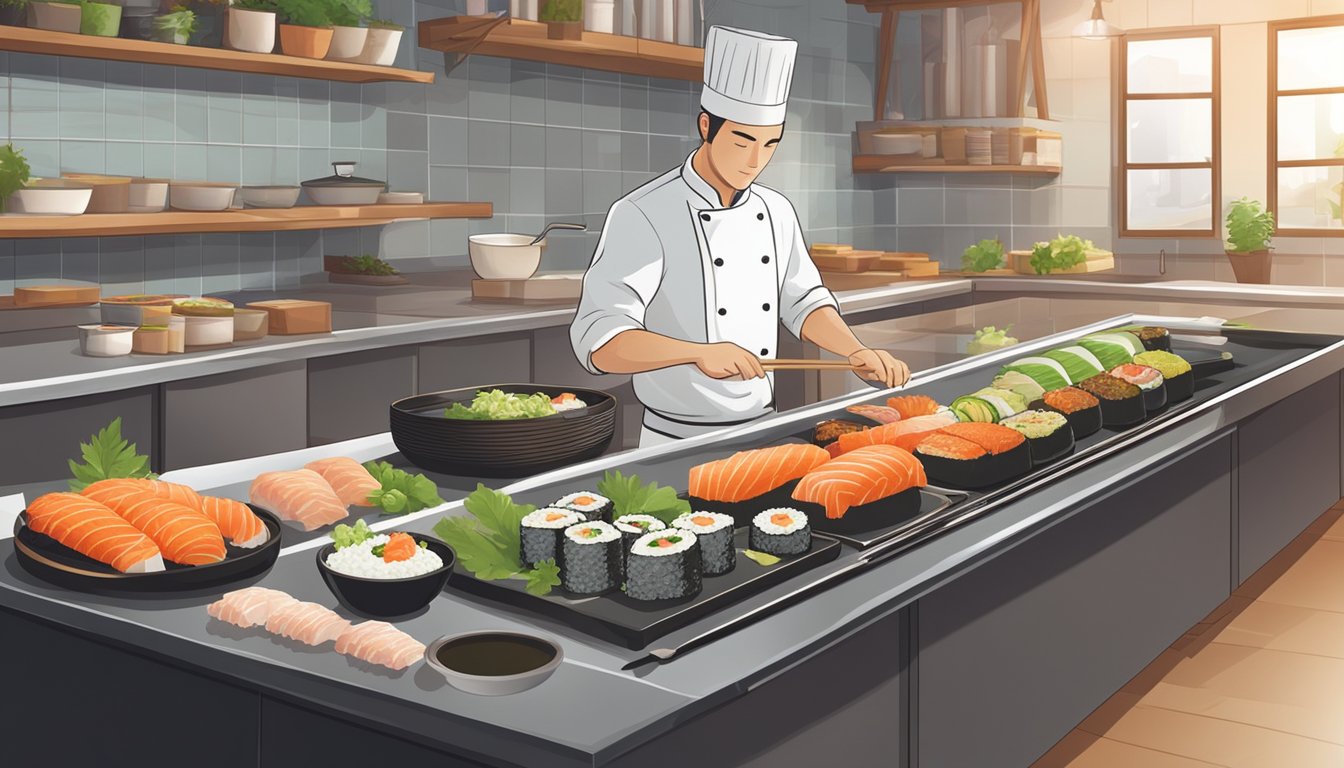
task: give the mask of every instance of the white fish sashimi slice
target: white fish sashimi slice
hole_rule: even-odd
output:
[[[405,669],[424,654],[425,646],[389,623],[378,621],[367,621],[349,628],[336,641],[336,651],[369,663],[397,670]]]

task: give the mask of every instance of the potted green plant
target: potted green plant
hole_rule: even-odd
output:
[[[26,16],[28,0],[0,0],[0,25],[15,26],[22,26]]]
[[[112,37],[116,37],[120,30],[122,7],[111,3],[97,2],[90,0],[80,0],[81,12],[80,33],[86,35]]]
[[[1004,267],[1004,256],[1005,250],[1002,242],[997,239],[992,240],[986,239],[968,247],[963,253],[962,266],[963,272],[984,273]]]
[[[405,28],[394,22],[381,19],[369,19],[368,24],[368,35],[363,49],[354,60],[359,63],[383,66],[390,66],[394,63]]]
[[[259,53],[271,53],[275,47],[277,16],[276,3],[272,0],[235,0],[228,10],[226,41],[229,47],[235,50]]]
[[[16,150],[11,143],[0,147],[0,211],[4,211],[7,206],[7,201],[12,194],[25,187],[30,177],[30,167],[21,150]]]
[[[27,7],[28,26],[39,29],[76,34],[80,32],[82,13],[83,9],[78,2],[30,2]]]
[[[280,50],[287,55],[317,59],[324,58],[329,50],[334,32],[332,27],[331,12],[334,3],[330,0],[275,0],[280,22]]]
[[[225,16],[230,6],[230,0],[178,0],[177,4],[181,4],[196,15],[195,25],[188,44],[206,47],[222,47],[225,33]]]
[[[1260,202],[1243,198],[1229,205],[1226,221],[1228,236],[1226,251],[1238,282],[1245,283],[1264,284],[1270,282],[1272,265],[1270,243],[1275,233],[1275,220],[1272,212],[1265,210]]]
[[[368,29],[361,25],[372,16],[371,0],[332,0],[331,20],[334,25],[334,31],[331,45],[326,58],[341,61],[352,61],[361,54],[367,41]]]
[[[539,19],[547,24],[549,39],[581,40],[583,29],[583,7],[582,0],[544,0],[544,5],[540,12]]]
[[[171,12],[154,17],[154,40],[181,45],[186,45],[195,29],[196,23],[196,15],[192,10],[180,5],[172,6]]]

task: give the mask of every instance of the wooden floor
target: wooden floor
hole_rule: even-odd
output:
[[[1236,591],[1227,601],[1120,690],[1035,764],[1034,768],[1194,768],[1198,766],[1226,766],[1230,768],[1339,768],[1344,765],[1344,504],[1339,503]]]

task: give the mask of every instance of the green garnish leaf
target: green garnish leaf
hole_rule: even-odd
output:
[[[535,596],[544,596],[550,593],[552,588],[560,584],[559,569],[554,560],[546,560],[537,564],[536,568],[526,572],[527,585],[525,591]]]
[[[634,514],[648,514],[669,525],[676,517],[691,512],[690,502],[678,498],[675,489],[652,482],[644,485],[637,475],[625,476],[619,471],[605,473],[603,480],[598,483],[597,491],[612,501],[615,508],[615,517]]]
[[[157,478],[149,469],[149,457],[137,454],[137,446],[124,439],[121,430],[121,418],[117,417],[107,426],[91,437],[89,443],[81,443],[80,447],[83,464],[72,459],[67,462],[73,477],[69,482],[70,489],[75,492],[81,491],[92,483],[107,479],[134,478]]]
[[[329,534],[335,545],[335,549],[339,550],[352,545],[358,544],[376,535],[367,525],[363,519],[357,521],[353,526],[344,524],[337,525]]]
[[[381,544],[375,546],[371,548],[371,554],[376,557],[382,557],[384,553],[385,549],[385,544]]]
[[[1076,236],[1060,236],[1051,241],[1035,243],[1030,263],[1037,274],[1047,274],[1056,271],[1069,269],[1085,262],[1087,252],[1095,247],[1092,241],[1082,239]]]
[[[445,418],[472,420],[503,420],[537,418],[553,415],[557,412],[549,397],[544,394],[520,395],[496,390],[478,391],[470,406],[465,406],[461,403],[453,403],[444,413]]]
[[[16,150],[12,144],[6,144],[0,147],[0,212],[4,209],[5,202],[11,194],[25,187],[30,178],[30,167],[21,150]]]
[[[423,540],[419,542],[419,547],[423,549],[428,549],[428,547],[427,542]]]
[[[985,239],[969,247],[963,252],[962,265],[963,271],[981,273],[1000,268],[1004,265],[1004,246],[1000,240]]]
[[[782,560],[777,556],[748,549],[744,549],[743,553],[745,556],[764,567],[773,566]]]
[[[458,559],[466,569],[478,578],[484,580],[495,580],[509,578],[521,571],[517,550],[506,551],[493,536],[483,530],[473,517],[445,517],[434,526],[434,533],[453,549]]]
[[[381,488],[370,493],[367,500],[370,505],[380,507],[386,514],[397,514],[412,513],[443,504],[444,500],[439,496],[437,485],[431,480],[423,475],[412,475],[385,462],[372,461],[363,465],[380,484]]]

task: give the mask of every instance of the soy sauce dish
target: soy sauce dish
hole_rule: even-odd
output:
[[[510,632],[481,631],[445,636],[432,643],[426,650],[427,664],[444,676],[449,684],[465,692],[485,696],[499,696],[519,693],[537,686],[549,678],[564,660],[563,651],[556,642],[542,637]]]

